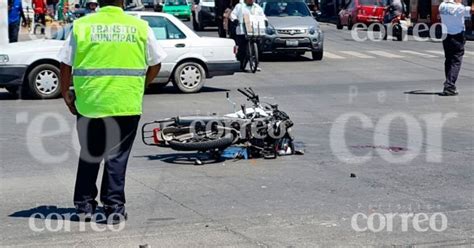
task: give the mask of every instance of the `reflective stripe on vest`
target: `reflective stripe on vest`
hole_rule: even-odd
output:
[[[141,77],[142,76],[146,76],[146,70],[140,69],[112,69],[109,68],[105,69],[76,69],[73,71],[73,75],[76,76],[137,76]]]

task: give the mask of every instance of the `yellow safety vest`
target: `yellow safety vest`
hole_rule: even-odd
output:
[[[140,115],[142,111],[142,105],[147,67],[146,56],[147,38],[149,28],[147,22],[126,14],[120,7],[107,6],[100,9],[98,13],[88,15],[75,21],[73,28],[73,37],[76,43],[76,47],[73,59],[73,82],[76,95],[76,108],[81,115],[91,118],[97,118],[115,116]]]

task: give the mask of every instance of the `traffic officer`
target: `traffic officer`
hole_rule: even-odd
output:
[[[444,91],[439,95],[446,96],[451,96],[458,95],[455,84],[462,64],[462,58],[464,54],[464,45],[466,40],[464,35],[465,27],[464,21],[466,16],[470,15],[470,12],[474,12],[474,2],[472,7],[467,7],[462,4],[462,0],[446,0],[438,6],[443,26],[443,33],[447,36],[443,41],[443,47],[445,55],[445,75],[446,79],[444,83]]]
[[[104,160],[104,169],[100,193],[100,200],[103,204],[108,223],[116,224],[126,219],[124,186],[126,168],[142,110],[142,100],[145,88],[157,75],[166,54],[158,44],[152,30],[145,21],[124,13],[122,8],[124,0],[98,0],[101,7],[97,13],[88,15],[75,21],[72,32],[59,54],[61,62],[60,70],[61,90],[66,104],[72,114],[77,115],[77,129],[80,146],[80,154],[74,194],[74,202],[79,218],[89,222],[97,206],[96,197],[98,193],[96,184],[100,163]],[[74,87],[74,95],[69,90],[72,76]]]

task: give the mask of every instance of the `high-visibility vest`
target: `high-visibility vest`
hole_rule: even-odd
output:
[[[141,115],[142,111],[142,105],[147,67],[146,56],[147,38],[149,28],[147,22],[126,14],[118,7],[107,6],[100,9],[98,13],[88,15],[79,19],[74,22],[73,33],[76,48],[73,59],[73,83],[76,96],[76,107],[79,114],[91,118],[97,118],[115,116]]]

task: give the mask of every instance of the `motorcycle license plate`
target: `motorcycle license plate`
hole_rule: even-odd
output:
[[[298,40],[287,40],[286,42],[286,46],[293,47],[298,46],[299,44]]]

